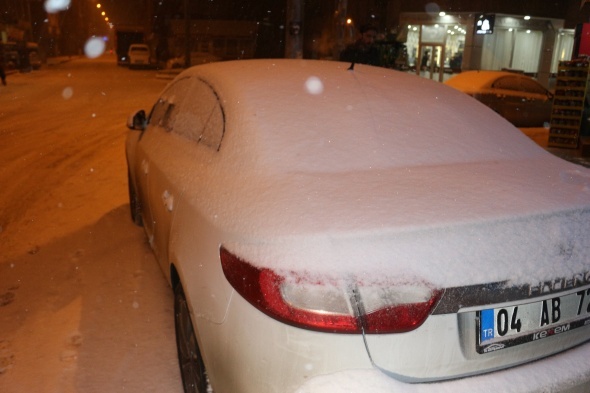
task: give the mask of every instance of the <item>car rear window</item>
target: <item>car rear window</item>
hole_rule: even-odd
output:
[[[150,116],[150,123],[162,127],[168,131],[173,132],[187,139],[212,148],[218,151],[225,129],[224,112],[217,95],[209,85],[196,77],[187,77],[179,80],[172,84],[161,96],[155,105]]]
[[[286,169],[307,172],[336,172],[425,165],[435,165],[479,161],[494,161],[534,154],[538,150],[520,131],[485,107],[464,94],[449,88],[402,75],[392,83],[377,79],[363,80],[362,74],[356,74],[349,87],[342,81],[324,80],[324,91],[320,96],[301,93],[279,96],[269,91],[265,95],[273,95],[273,106],[252,108],[256,116],[258,158],[267,163],[267,168]],[[419,84],[427,84],[429,89],[416,89]],[[277,92],[292,91],[296,89],[276,88]]]

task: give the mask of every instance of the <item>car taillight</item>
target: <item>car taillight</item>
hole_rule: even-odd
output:
[[[258,268],[232,254],[221,246],[220,255],[223,270],[227,279],[234,289],[251,304],[261,311],[273,318],[290,325],[311,330],[339,333],[397,333],[406,332],[417,328],[424,322],[440,299],[443,291],[433,290],[424,285],[420,286],[410,285],[390,286],[383,284],[364,285],[353,280],[314,279],[293,273],[282,275],[268,268]]]
[[[416,329],[426,320],[442,296],[443,290],[434,290],[424,285],[407,285],[400,284],[392,286],[374,285],[368,287],[358,286],[364,309],[363,324],[368,333],[402,333]]]

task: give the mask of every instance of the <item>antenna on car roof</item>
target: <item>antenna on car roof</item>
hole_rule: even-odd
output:
[[[352,71],[354,71],[354,67],[355,63],[353,61],[347,70]]]

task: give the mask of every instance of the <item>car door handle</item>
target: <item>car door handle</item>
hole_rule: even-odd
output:
[[[167,190],[165,190],[162,195],[162,198],[164,205],[169,212],[172,212],[174,207],[174,198],[172,194]]]

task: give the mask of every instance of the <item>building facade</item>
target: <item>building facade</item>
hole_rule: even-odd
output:
[[[442,81],[450,74],[466,70],[512,70],[525,73],[536,78],[545,86],[549,86],[551,77],[556,73],[559,61],[571,59],[574,42],[574,29],[565,29],[565,20],[524,15],[514,15],[475,12],[471,13],[432,14],[426,13],[401,13],[400,18],[400,33],[397,38],[405,42],[408,54],[407,59],[408,66],[418,74]]]

